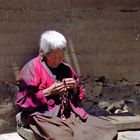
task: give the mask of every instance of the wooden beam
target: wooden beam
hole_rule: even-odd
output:
[[[118,131],[133,130],[140,129],[140,116],[138,115],[134,116],[109,116],[103,117],[105,116],[100,116],[100,118],[110,121],[111,121],[111,123],[115,124],[117,128]]]

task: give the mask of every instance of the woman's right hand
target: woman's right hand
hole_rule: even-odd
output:
[[[60,82],[56,82],[54,83],[49,87],[43,90],[43,92],[46,96],[51,95],[61,94],[65,91],[65,87],[64,83]]]

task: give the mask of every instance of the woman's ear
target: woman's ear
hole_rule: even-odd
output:
[[[39,53],[43,53],[43,49],[41,47],[39,50]]]
[[[43,57],[44,57],[44,52],[42,48],[40,48],[39,51],[39,55]]]

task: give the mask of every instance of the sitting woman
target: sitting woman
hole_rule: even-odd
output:
[[[80,102],[83,100],[85,95],[83,86],[81,84],[78,76],[74,70],[68,64],[64,63],[64,51],[67,46],[67,42],[65,38],[61,33],[54,31],[46,31],[41,35],[39,55],[27,63],[22,69],[20,73],[20,80],[19,91],[16,98],[16,103],[21,111],[21,116],[19,121],[23,123],[24,121],[24,127],[28,127],[42,140],[117,140],[117,132],[115,127],[109,122],[87,114],[80,106]]]

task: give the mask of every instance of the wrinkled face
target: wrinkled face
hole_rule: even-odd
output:
[[[53,68],[57,68],[59,64],[63,62],[64,60],[64,49],[58,49],[56,50],[55,50],[46,56],[46,61],[49,67]]]

